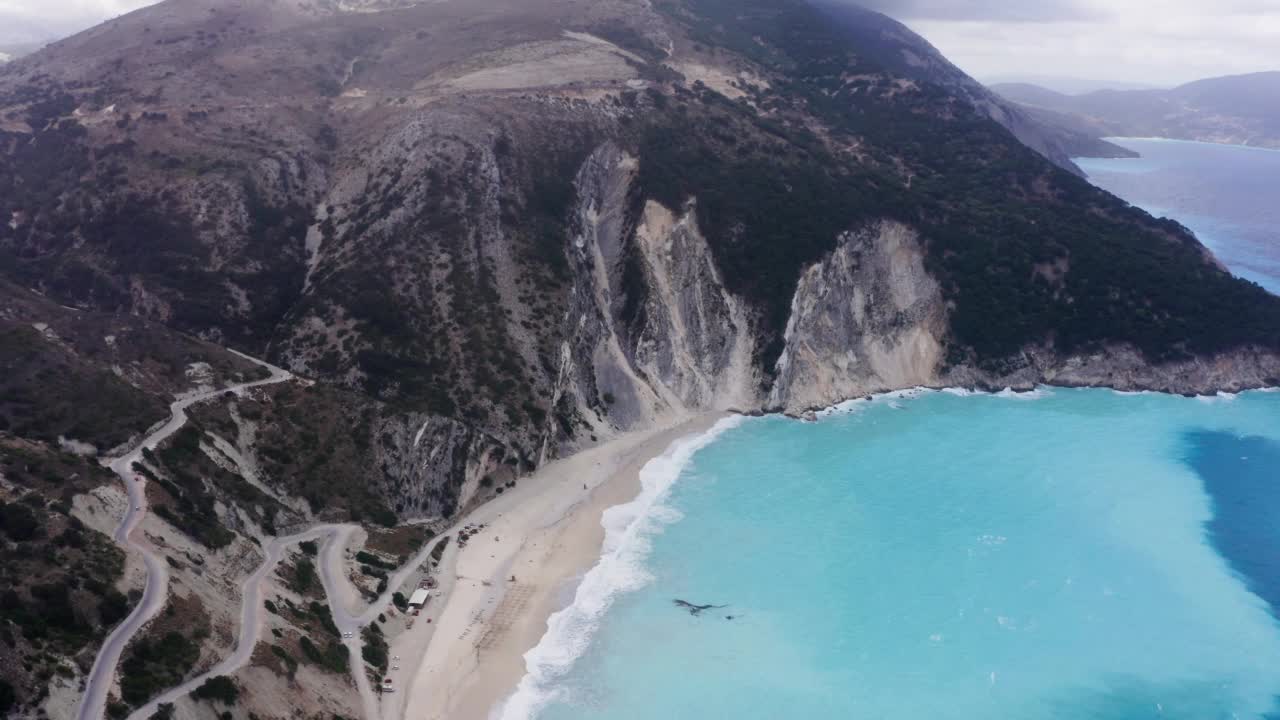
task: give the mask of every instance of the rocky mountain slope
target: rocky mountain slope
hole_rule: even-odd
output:
[[[1008,129],[1018,140],[1068,171],[1081,174],[1070,158],[1077,157],[1123,156],[1127,151],[1103,140],[1099,136],[1062,122],[1047,122],[1031,110],[993,91],[964,73],[923,38],[893,19],[844,0],[814,0],[813,5],[821,9],[838,27],[841,33],[859,52],[872,58],[885,69],[900,77],[944,87],[965,100],[976,110]]]
[[[1230,276],[1183,227],[1145,215],[1060,167],[1075,142],[980,88],[904,27],[872,13],[793,0],[509,0],[344,2],[170,0],[87,31],[0,69],[0,253],[9,384],[0,409],[6,464],[19,447],[50,456],[48,475],[79,473],[77,452],[104,453],[161,420],[173,395],[200,383],[217,387],[259,371],[220,346],[267,358],[304,378],[192,406],[187,425],[146,458],[151,513],[142,529],[173,562],[174,610],[123,658],[141,673],[111,707],[121,714],[226,652],[236,590],[268,539],[324,519],[376,525],[456,516],[546,461],[633,430],[717,409],[795,411],[907,385],[1099,384],[1190,392],[1272,385],[1280,378],[1280,299]],[[86,635],[65,647],[5,644],[18,657],[69,657],[59,691],[42,697],[30,671],[10,676],[15,708],[64,718],[96,638]],[[338,664],[325,645],[308,655],[299,633],[319,636],[324,614],[307,611],[276,628],[290,639],[260,659],[288,688],[299,657],[311,657],[317,673]],[[125,499],[106,477],[68,488],[88,529],[109,532]],[[137,588],[137,578],[103,555],[93,587]],[[5,503],[30,496],[56,514],[49,488],[22,489],[6,468]],[[269,717],[282,704],[244,698],[234,712]],[[20,530],[3,538],[12,553],[28,548]],[[112,618],[110,608],[86,611],[85,621]],[[320,696],[315,713],[344,706]]]
[[[1225,274],[1185,229],[1145,216],[1029,152],[1004,125],[1008,109],[899,25],[873,13],[797,2],[701,0],[651,5],[637,0],[592,3],[583,15],[574,2],[394,3],[360,6],[242,0],[216,5],[170,0],[64,41],[0,71],[3,145],[0,244],[7,276],[66,305],[130,314],[272,359],[348,398],[311,416],[350,411],[367,416],[379,442],[366,443],[395,488],[443,472],[454,489],[423,505],[423,489],[388,503],[407,515],[455,510],[465,484],[500,468],[526,470],[553,456],[661,418],[716,407],[800,407],[911,382],[942,382],[953,376],[1029,382],[1072,358],[1130,348],[1152,364],[1239,353],[1268,357],[1278,344],[1276,299]],[[885,275],[860,271],[869,308],[859,334],[880,343],[914,322],[928,338],[907,374],[888,370],[826,335],[805,341],[795,312],[827,284],[847,288],[854,268],[885,261],[887,238],[906,236],[894,253],[912,252],[935,289],[907,316],[881,304],[900,289]],[[853,354],[831,393],[791,390],[800,344],[834,343],[816,358]],[[423,427],[467,457],[450,463],[407,460]],[[1174,389],[1208,389],[1210,380],[1183,378],[1166,383]],[[865,238],[856,262],[843,256],[845,238]]]
[[[1084,132],[1093,136],[1162,137],[1280,149],[1280,72],[1263,72],[1253,74],[1205,79],[1169,89],[1135,90],[1105,90],[1076,95],[1067,95],[1030,84],[993,85],[992,90],[1051,124]],[[1058,123],[1044,114],[1045,110],[1066,120]]]

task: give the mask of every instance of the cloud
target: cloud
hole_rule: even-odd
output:
[[[1034,23],[1091,20],[1103,17],[1097,9],[1080,0],[866,0],[858,4],[901,20],[964,21],[996,21],[1022,23]]]
[[[1135,0],[1052,0],[1046,3],[1026,2],[1038,9],[1021,14],[1008,0],[962,0],[954,4],[941,0],[869,0],[912,27],[963,69],[979,78],[1021,76],[1073,76],[1100,80],[1172,85],[1205,77],[1280,69],[1280,3],[1275,0]]]
[[[903,21],[925,37],[962,68],[979,78],[1021,76],[1066,76],[1169,85],[1209,76],[1280,69],[1280,0],[1011,0],[862,0],[863,5]],[[0,0],[0,42],[46,41],[78,31],[115,16],[152,4],[156,0]]]
[[[46,41],[85,29],[103,21],[154,3],[158,0],[0,0],[0,38],[18,36],[30,41]]]

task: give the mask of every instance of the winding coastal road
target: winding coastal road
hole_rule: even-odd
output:
[[[269,577],[282,558],[286,549],[303,541],[324,538],[317,567],[335,625],[343,636],[342,642],[349,652],[351,672],[361,698],[362,709],[366,720],[375,720],[380,717],[378,696],[364,669],[361,630],[375,620],[384,607],[391,603],[391,596],[427,557],[444,535],[439,536],[424,545],[415,556],[390,576],[387,591],[361,611],[353,612],[348,604],[356,599],[353,587],[347,579],[345,553],[351,537],[360,527],[349,524],[324,524],[294,535],[272,539],[266,546],[266,559],[241,585],[243,602],[239,632],[234,652],[208,670],[161,694],[133,712],[127,720],[147,720],[162,703],[172,702],[190,693],[210,678],[232,674],[248,664],[261,635],[264,616],[262,582]]]
[[[234,651],[208,670],[164,692],[131,713],[128,720],[146,720],[164,703],[170,703],[190,693],[210,678],[232,674],[248,664],[261,635],[264,609],[262,584],[278,565],[288,548],[304,541],[324,538],[317,567],[334,622],[349,653],[351,670],[360,696],[365,720],[376,720],[380,717],[378,696],[363,667],[361,631],[391,604],[392,595],[423,562],[448,533],[443,533],[423,545],[416,554],[388,577],[387,591],[361,609],[359,597],[347,577],[345,553],[351,537],[360,527],[349,524],[322,524],[290,536],[271,538],[264,546],[265,558],[259,567],[242,582],[240,624]],[[230,351],[270,370],[271,375],[265,379],[219,388],[185,393],[171,404],[171,418],[134,448],[108,465],[123,481],[129,502],[114,539],[119,545],[142,556],[148,575],[141,600],[128,617],[110,633],[90,670],[76,720],[103,720],[107,700],[123,650],[142,627],[160,611],[167,597],[169,576],[167,562],[143,544],[135,542],[131,536],[146,514],[145,480],[138,480],[132,464],[141,460],[144,449],[153,450],[185,424],[188,407],[228,392],[240,393],[250,388],[287,381],[295,377],[287,371],[241,353]],[[240,459],[233,454],[228,457],[239,464]]]
[[[194,690],[210,678],[231,674],[248,663],[261,635],[264,609],[262,583],[274,570],[282,558],[286,549],[301,542],[323,538],[327,556],[329,547],[338,546],[338,559],[347,539],[358,527],[352,525],[320,525],[294,535],[274,538],[267,544],[265,561],[242,582],[242,603],[239,633],[234,652],[206,671],[161,694],[136,710],[129,716],[129,720],[147,720],[157,709],[160,704],[172,702]],[[332,599],[332,591],[325,579],[326,592]],[[322,564],[321,570],[322,580],[328,573]],[[359,657],[358,646],[354,656]]]
[[[146,568],[146,582],[141,600],[128,617],[110,633],[99,652],[88,675],[85,691],[77,712],[77,720],[100,720],[104,717],[107,697],[123,650],[134,636],[163,606],[168,590],[168,564],[143,544],[134,541],[131,536],[145,515],[147,508],[144,481],[136,480],[133,464],[141,460],[144,449],[152,450],[182,427],[187,419],[185,410],[192,405],[229,392],[239,393],[251,388],[292,380],[293,375],[285,370],[232,350],[237,355],[268,369],[271,374],[265,379],[213,389],[184,393],[170,405],[171,417],[161,427],[150,434],[131,451],[109,463],[108,467],[120,477],[125,487],[128,505],[114,536],[115,542],[125,549],[141,555]]]

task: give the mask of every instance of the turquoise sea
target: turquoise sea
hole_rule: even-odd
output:
[[[1170,140],[1120,138],[1111,140],[1142,155],[1136,159],[1076,159],[1090,181],[1154,215],[1172,218],[1187,226],[1237,275],[1254,281],[1280,295],[1280,151],[1235,146]]]
[[[1044,387],[1026,395],[914,391],[847,403],[808,423],[777,417],[727,419],[706,435],[684,440],[645,468],[641,498],[606,514],[606,554],[569,595],[542,642],[527,657],[531,671],[497,717],[550,720],[852,718],[918,720],[1226,719],[1280,717],[1280,541],[1280,394],[1258,392],[1202,398]],[[691,613],[673,600],[726,606]]]

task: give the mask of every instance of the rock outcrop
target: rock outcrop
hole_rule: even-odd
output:
[[[886,221],[859,231],[846,233],[836,250],[802,274],[785,335],[786,347],[778,361],[776,378],[769,397],[769,406],[790,411],[826,405],[839,400],[887,390],[937,383],[943,358],[947,320],[940,285],[925,269],[923,251],[917,233],[902,224]]]
[[[755,341],[750,317],[742,302],[725,288],[704,237],[698,228],[692,200],[679,214],[651,200],[635,208],[637,159],[609,142],[593,152],[577,175],[576,233],[572,247],[575,274],[559,376],[554,395],[557,406],[571,401],[594,435],[608,435],[705,410],[752,406],[760,381],[753,365]]]

